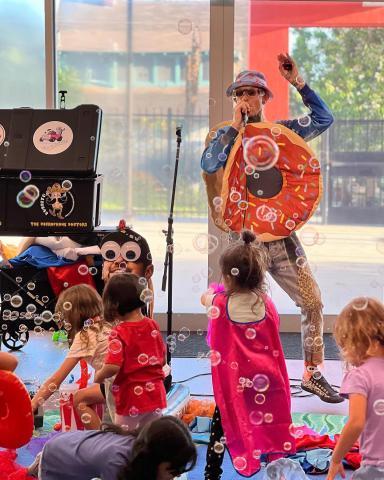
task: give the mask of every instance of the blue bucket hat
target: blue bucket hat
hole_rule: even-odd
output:
[[[226,93],[227,96],[232,96],[234,90],[240,87],[250,86],[263,89],[265,91],[268,98],[273,98],[273,94],[269,88],[268,88],[266,79],[263,73],[252,70],[246,70],[239,73],[236,77],[235,81],[227,88]]]

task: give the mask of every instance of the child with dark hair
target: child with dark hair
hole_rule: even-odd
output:
[[[254,234],[249,231],[243,231],[240,240],[232,244],[225,250],[220,259],[220,265],[223,277],[224,288],[216,289],[216,294],[210,290],[201,297],[210,319],[209,336],[212,378],[216,407],[213,417],[204,478],[211,480],[221,479],[224,451],[227,446],[235,469],[242,475],[247,477],[256,473],[260,468],[260,455],[267,454],[270,460],[295,452],[294,439],[290,431],[291,422],[290,407],[290,387],[282,348],[279,336],[279,318],[273,302],[264,292],[264,282],[268,259],[265,247],[257,242]]]
[[[103,293],[104,315],[105,320],[116,325],[111,331],[108,350],[104,366],[95,373],[95,382],[100,384],[97,396],[88,395],[89,389],[78,392],[76,402],[79,410],[87,414],[88,423],[84,426],[89,429],[96,429],[100,427],[100,421],[97,415],[89,405],[101,401],[100,395],[106,395],[102,384],[106,379],[115,376],[112,389],[116,407],[114,422],[119,425],[123,425],[131,431],[145,423],[161,416],[161,410],[166,407],[166,394],[163,381],[164,379],[163,366],[165,362],[165,346],[158,325],[153,319],[143,316],[142,308],[145,304],[147,287],[141,278],[134,274],[123,273],[112,276],[106,286]]]
[[[170,480],[183,473],[192,470],[196,463],[197,453],[188,430],[182,422],[175,417],[164,416],[143,427],[140,431],[128,432],[121,428],[116,426],[109,427],[102,431],[79,431],[59,434],[50,439],[45,445],[41,455],[29,469],[29,474],[37,476],[41,480],[81,480],[95,478],[99,478],[107,480]]]

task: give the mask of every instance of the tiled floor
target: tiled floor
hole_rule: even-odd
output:
[[[23,350],[16,354],[19,360],[19,365],[16,372],[23,380],[31,380],[41,382],[59,366],[65,355],[66,350],[63,345],[54,344],[50,339],[50,335],[37,336],[32,333],[30,340]],[[201,396],[212,395],[211,376],[202,374],[209,374],[210,369],[209,360],[205,359],[201,360],[194,358],[177,358],[172,361],[173,380],[177,382],[185,380],[196,375],[203,375],[186,382],[193,394]],[[323,403],[316,397],[292,398],[292,412],[313,412],[346,415],[348,410],[347,402],[335,405]],[[339,385],[342,377],[342,367],[340,361],[327,361],[325,371],[326,378],[333,384]],[[287,362],[290,378],[299,379],[302,372],[302,362],[297,360],[288,360]],[[232,470],[224,473],[223,480],[242,479]],[[199,462],[201,466],[204,459],[204,447],[199,447],[200,458]],[[192,471],[188,476],[188,480],[202,480]],[[262,479],[264,474],[260,473],[252,478]],[[316,478],[326,478],[320,476]],[[230,465],[227,470],[231,469]]]

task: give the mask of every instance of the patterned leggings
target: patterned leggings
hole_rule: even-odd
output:
[[[216,405],[212,420],[211,427],[210,441],[207,449],[205,473],[205,480],[219,480],[221,477],[223,471],[221,467],[224,458],[225,448],[221,441],[220,441],[224,435],[221,420],[220,411]]]

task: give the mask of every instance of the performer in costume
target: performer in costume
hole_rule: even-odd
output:
[[[305,364],[302,383],[302,388],[316,395],[325,402],[334,403],[342,402],[343,398],[338,395],[318,369],[324,358],[322,305],[320,291],[306,260],[304,250],[295,232],[293,230],[290,235],[273,241],[263,243],[272,260],[268,271],[276,281],[301,309],[301,318],[302,340]],[[244,120],[257,126],[263,119],[263,107],[268,100],[272,99],[273,95],[267,84],[266,77],[259,71],[242,71],[227,89],[227,96],[232,96],[234,103],[233,121],[213,133],[210,141],[202,156],[201,163],[207,185],[208,195],[212,197],[212,189],[225,188],[223,181],[223,169],[225,181],[230,182],[230,178],[225,178],[227,160],[239,136],[244,133]],[[324,102],[301,78],[294,60],[288,55],[279,54],[278,58],[280,74],[296,88],[302,97],[304,105],[311,109],[305,122],[299,119],[278,121],[277,123],[293,131],[305,140],[312,140],[327,129],[333,122],[333,116]],[[244,176],[244,161],[239,166],[238,174]]]
[[[211,349],[211,360],[212,380],[216,406],[212,421],[210,441],[207,452],[205,474],[206,480],[218,480],[223,472],[221,468],[225,447],[227,447],[235,469],[242,475],[248,477],[260,470],[260,455],[267,454],[269,461],[295,452],[295,445],[291,430],[290,397],[289,381],[279,334],[279,317],[272,301],[262,290],[269,256],[262,245],[255,241],[256,237],[251,231],[242,231],[242,240],[232,243],[220,257],[220,265],[225,289],[215,288],[215,292],[209,291],[202,296],[202,303],[208,310],[210,320],[208,341]],[[225,442],[221,439],[225,434]]]

